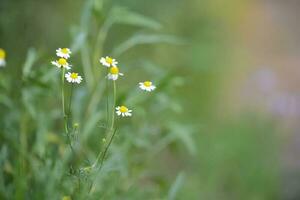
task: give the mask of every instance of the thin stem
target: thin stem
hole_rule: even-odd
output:
[[[113,83],[113,99],[112,114],[111,112],[112,118],[111,123],[110,132],[113,131],[114,123],[115,119],[114,121],[115,113],[116,99],[116,84],[114,80]]]
[[[73,118],[71,116],[72,100],[73,94],[73,90],[74,86],[72,82],[71,87],[71,88],[69,100],[69,105],[68,110],[69,118]]]
[[[104,151],[103,154],[102,158],[100,162],[99,171],[102,169],[103,163],[105,159],[107,152],[110,146],[117,131],[117,128],[114,130],[109,142]]]
[[[73,145],[72,146],[72,141],[70,135],[71,134],[67,134],[67,137],[70,148],[73,154],[75,155],[75,151]]]
[[[99,162],[100,161],[99,171],[102,169],[103,163],[105,159],[107,153],[111,144],[112,144],[113,139],[117,131],[117,129],[114,129],[115,114],[116,96],[116,84],[114,80],[113,83],[113,103],[111,117],[111,124],[110,129],[106,129],[108,130],[108,133],[106,137],[106,141],[110,141],[104,146],[104,150],[99,152],[99,153],[94,163],[91,167],[95,167]],[[89,193],[90,193],[93,187],[94,183],[94,181],[93,180],[90,186]]]
[[[65,76],[64,78],[65,72],[65,68],[62,68],[61,82],[62,82],[61,88],[62,102],[62,109],[64,120],[64,124],[65,134],[66,134],[69,145],[73,153],[75,153],[74,149],[72,145],[72,143],[69,132],[68,123],[68,117],[66,113],[65,106],[65,94],[64,90]],[[71,100],[71,96],[70,98],[69,107],[69,114],[70,112]],[[73,85],[72,88],[73,90]]]
[[[109,89],[109,81],[107,77],[106,79],[106,90],[107,94],[106,99],[106,129],[108,128],[109,120],[109,91],[108,93]],[[107,68],[107,75],[109,72],[109,68]]]
[[[68,124],[66,112],[65,107],[65,97],[64,86],[64,82],[65,76],[64,78],[65,72],[65,68],[62,68],[61,83],[62,83],[61,87],[62,103],[62,110],[63,114],[64,122],[65,133],[68,134]]]
[[[74,86],[72,83],[71,88],[69,100],[68,115],[69,120],[72,125],[72,114],[71,110],[72,108],[72,104],[73,90]],[[73,127],[71,133],[68,133],[67,135],[69,142],[70,147],[74,155],[75,155],[75,151],[73,145],[72,146],[72,141],[71,136],[72,138],[77,128],[74,129]]]
[[[112,143],[114,137],[117,131],[117,128],[115,128],[115,129],[112,133],[112,135],[109,141],[109,142],[106,146],[104,152],[103,150],[103,154],[100,153],[99,156],[103,155],[102,156],[100,163],[99,170],[97,171],[100,171],[102,169],[105,158],[110,146]],[[90,194],[93,187],[95,181],[94,179],[91,183],[90,187],[89,188],[89,192]]]
[[[112,141],[110,140],[113,138],[114,134],[114,129],[115,113],[116,96],[116,84],[114,80],[113,82],[113,102],[111,117],[111,125],[109,129],[107,129],[108,131],[108,133],[106,137],[106,141]],[[96,160],[92,166],[94,167],[98,164],[99,160],[102,157],[100,156],[106,153],[107,146],[108,148],[110,144],[110,142],[109,143],[109,144],[104,147],[104,151],[100,151],[96,159]],[[101,162],[103,162],[102,160]]]

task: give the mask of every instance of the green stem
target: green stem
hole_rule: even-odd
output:
[[[111,133],[113,130],[114,124],[115,118],[114,120],[115,116],[115,112],[116,100],[116,84],[114,80],[113,82],[113,99],[112,114],[111,112],[112,117],[110,131]]]
[[[98,155],[100,159],[100,156],[102,155],[101,162],[100,160],[99,172],[102,169],[104,160],[105,160],[106,155],[110,146],[117,131],[117,127],[112,133],[112,135],[110,139],[108,144],[106,146],[102,154],[101,154],[101,151],[99,155]],[[93,187],[95,181],[96,180],[92,181],[90,186],[89,188],[89,192],[90,194]],[[98,161],[98,158],[97,159]]]
[[[106,79],[106,93],[107,91],[106,100],[106,129],[108,129],[109,123],[109,91],[108,93],[109,89],[109,81],[107,77]],[[110,73],[109,72],[109,68],[107,68],[107,72],[106,74]]]
[[[117,129],[115,129],[112,133],[112,135],[107,146],[106,147],[103,153],[103,155],[100,162],[99,171],[100,171],[103,165],[103,163],[105,159],[107,152],[112,142],[116,132],[117,132]]]
[[[68,113],[70,120],[72,117],[71,112],[72,104],[73,90],[74,86],[72,83],[71,88],[69,102]]]
[[[65,107],[65,99],[64,84],[65,76],[64,78],[65,72],[65,68],[62,68],[61,83],[62,83],[61,87],[62,103],[62,109],[64,121],[64,125],[65,133],[68,134],[68,124],[66,112]]]
[[[111,125],[109,129],[108,128],[108,133],[105,140],[110,142],[106,145],[105,145],[103,150],[99,152],[98,156],[97,156],[96,160],[92,166],[94,167],[99,163],[100,157],[101,159],[101,166],[105,157],[105,155],[111,143],[115,133],[114,128],[115,114],[116,96],[116,84],[114,80],[113,83],[113,104],[111,114]]]
[[[111,125],[109,129],[107,129],[108,131],[108,133],[106,137],[106,141],[108,141],[104,147],[102,151],[100,151],[94,163],[91,167],[96,167],[100,160],[99,172],[102,169],[103,163],[110,146],[111,146],[113,139],[117,131],[116,127],[114,130],[115,115],[116,97],[116,83],[117,82],[113,81],[113,103],[111,117]],[[94,181],[92,181],[92,182],[89,189],[89,192],[90,194],[94,184]]]
[[[103,155],[100,162],[100,170],[101,168],[106,154],[112,141],[116,131],[116,128],[114,131],[115,114],[116,97],[116,84],[114,80],[113,82],[113,103],[111,115],[112,119],[111,120],[111,125],[109,130],[108,128],[108,132],[109,132],[106,138],[106,141],[110,141],[109,142],[106,146],[104,150],[102,155]]]

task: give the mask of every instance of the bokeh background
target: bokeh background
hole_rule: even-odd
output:
[[[74,199],[147,199],[247,199],[252,200],[279,199],[300,200],[300,141],[299,128],[300,110],[299,27],[298,23],[300,2],[293,0],[153,0],[149,1],[133,0],[64,0],[0,0],[0,47],[7,51],[7,66],[0,70],[0,148],[0,199],[60,199],[64,196],[70,196]],[[97,180],[94,192],[87,198],[87,190],[74,187],[76,179],[67,174],[68,169],[65,165],[70,162],[79,169],[95,159],[103,134],[100,125],[105,123],[105,96],[110,95],[104,86],[105,72],[96,59],[107,54],[116,56],[126,77],[118,83],[118,103],[126,102],[134,111],[134,118],[120,121],[120,130],[114,142],[104,167],[100,174],[91,174]],[[72,63],[84,77],[83,85],[77,87],[74,96],[74,121],[80,124],[79,142],[76,148],[79,155],[70,158],[63,133],[60,105],[60,90],[59,73],[49,62],[55,58],[55,50],[59,47],[72,47]],[[152,79],[159,88],[149,96],[137,91],[135,84],[144,79]],[[111,24],[107,30],[100,29],[106,25],[108,19]],[[82,185],[89,184],[83,180]]]

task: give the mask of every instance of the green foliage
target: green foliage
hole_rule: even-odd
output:
[[[8,50],[7,67],[0,70],[0,199],[60,199],[64,196],[69,196],[73,199],[129,199],[173,200],[180,199],[247,199],[251,200],[270,199],[278,199],[277,142],[273,124],[270,120],[254,114],[254,118],[243,116],[230,122],[226,121],[220,123],[213,99],[217,95],[219,80],[228,65],[224,64],[224,60],[230,60],[227,40],[222,34],[227,31],[216,25],[214,14],[207,11],[198,14],[199,2],[171,1],[117,1],[88,0],[84,1],[49,1],[40,11],[26,6],[29,13],[51,12],[51,17],[40,18],[42,28],[36,27],[24,36],[26,41],[17,40],[16,31],[12,31],[6,38],[0,38],[0,45],[5,44]],[[72,116],[69,122],[72,130],[73,153],[68,144],[68,138],[64,131],[60,92],[60,71],[49,63],[55,56],[55,47],[69,46],[73,52],[71,59],[74,69],[84,76],[83,84],[74,87],[72,102]],[[99,57],[111,54],[117,58],[125,75],[118,80],[116,104],[124,104],[133,109],[133,117],[128,119],[117,119],[115,137],[108,151],[101,170],[91,168],[99,152],[104,146],[103,142],[112,113],[109,109],[112,105],[112,87],[106,80],[106,69],[99,64]],[[152,80],[158,88],[150,94],[138,91],[137,83],[144,80]],[[7,11],[0,13],[0,24],[7,28],[10,21],[4,22],[3,16],[9,16],[12,9],[8,7]],[[6,1],[6,5],[25,7],[26,3]],[[202,1],[201,10],[208,6],[214,7],[212,1]],[[44,24],[58,24],[55,31],[46,29]],[[148,17],[147,11],[149,4],[153,4],[151,12],[155,17]],[[66,86],[66,101],[71,96],[71,87]],[[34,43],[28,38],[31,33],[41,43]],[[123,5],[137,4],[137,9],[129,9]],[[61,15],[53,11],[62,8]],[[70,38],[65,35],[70,29]],[[202,17],[199,24],[196,17]],[[16,29],[17,25],[11,24]]]
[[[72,58],[76,59],[74,68],[78,70],[81,65],[86,84],[74,88],[72,123],[79,123],[79,127],[72,137],[74,141],[74,153],[68,148],[68,139],[63,130],[63,118],[60,108],[60,96],[59,71],[55,68],[50,66],[47,59],[40,55],[36,49],[29,49],[22,70],[18,99],[4,87],[14,87],[15,83],[9,79],[8,71],[4,71],[3,91],[1,99],[3,110],[13,110],[8,116],[0,115],[5,123],[2,128],[1,169],[1,196],[6,199],[12,198],[21,199],[59,199],[66,195],[76,199],[116,199],[120,198],[139,199],[148,197],[159,198],[164,198],[170,186],[166,178],[154,173],[153,162],[158,155],[172,144],[183,142],[190,151],[195,152],[189,130],[178,124],[176,130],[179,126],[181,131],[174,131],[174,122],[171,116],[175,111],[168,110],[169,102],[172,95],[166,88],[169,84],[165,82],[165,76],[156,82],[160,89],[151,96],[140,91],[135,93],[137,84],[131,86],[131,93],[122,92],[117,100],[118,103],[128,102],[134,111],[133,119],[118,119],[117,132],[101,171],[89,167],[96,159],[97,154],[103,145],[102,138],[105,137],[106,126],[112,113],[106,111],[107,107],[111,107],[111,89],[105,80],[105,75],[98,62],[99,58],[107,54],[104,43],[113,24],[125,24],[155,30],[162,29],[160,23],[142,15],[120,7],[112,7],[107,14],[103,13],[101,21],[96,19],[97,13],[93,13],[95,4],[91,1],[87,1],[84,6],[80,27],[71,29],[74,39],[71,45],[73,52]],[[138,44],[145,44],[165,42],[174,43],[178,40],[174,37],[154,33],[146,35],[136,35],[116,48],[115,54],[125,54],[128,49]],[[183,182],[180,174],[169,192],[169,198],[174,199]],[[100,24],[97,35],[92,33],[96,24]],[[159,120],[154,116],[159,113],[164,113]],[[70,95],[70,87],[67,87],[67,99]],[[47,52],[49,59],[54,53]],[[130,69],[126,75],[130,80]],[[136,101],[127,101],[134,98]],[[95,21],[89,23],[94,17]],[[174,79],[167,76],[168,80]]]

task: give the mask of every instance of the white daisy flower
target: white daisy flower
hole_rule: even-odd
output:
[[[6,64],[5,57],[6,59],[6,52],[4,51],[5,50],[0,48],[0,67],[4,67]]]
[[[103,56],[100,60],[100,63],[105,66],[108,67],[114,66],[115,67],[118,63],[116,60],[110,57],[106,56],[105,59]]]
[[[114,66],[110,68],[110,73],[107,75],[108,79],[115,80],[113,81],[117,80],[119,75],[122,76],[123,76],[123,73],[119,73],[119,68],[116,66]]]
[[[59,68],[63,67],[67,69],[67,70],[71,69],[71,64],[70,66],[66,59],[62,58],[57,59],[59,60],[53,61],[50,63],[58,67]]]
[[[82,78],[80,75],[77,74],[79,73],[69,72],[65,74],[65,76],[68,82],[73,83],[75,83],[80,84],[83,79]]]
[[[126,116],[132,116],[132,110],[130,110],[125,106],[120,106],[116,107],[116,114],[119,116],[125,117]]]
[[[67,59],[69,58],[71,53],[72,53],[70,49],[68,48],[60,48],[56,50],[56,55],[59,57]]]
[[[144,81],[146,82],[141,82],[139,83],[139,87],[143,90],[150,92],[156,89],[156,86],[151,83],[153,82],[149,81]]]

